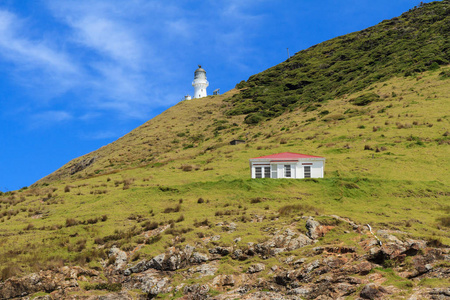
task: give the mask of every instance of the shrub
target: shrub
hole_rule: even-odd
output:
[[[75,220],[77,219],[71,218],[67,218],[66,221],[65,226],[68,227],[75,226],[79,224],[79,221]]]
[[[32,224],[30,223],[23,229],[26,230],[31,230],[35,228],[36,227]]]
[[[200,204],[205,202],[203,198],[199,198],[197,201],[197,203],[199,203]]]
[[[260,122],[264,119],[260,114],[256,113],[250,113],[245,117],[244,122],[245,123],[250,125],[259,123]]]
[[[193,170],[193,166],[191,165],[182,165],[181,168],[183,171],[188,172]]]
[[[21,271],[20,267],[14,264],[13,264],[3,268],[1,272],[1,277],[2,281],[4,281],[9,278],[15,276],[17,276]]]
[[[305,204],[295,204],[293,205],[288,205],[281,207],[278,211],[281,216],[287,216],[293,213],[296,213],[300,211],[303,215],[304,212],[313,211],[317,213],[320,211],[316,208],[312,206]]]
[[[259,203],[262,202],[262,199],[259,197],[255,198],[252,198],[250,201],[251,204]]]
[[[152,230],[158,228],[158,223],[153,221],[153,222],[148,221],[141,225],[143,227],[143,229],[147,231]]]
[[[206,217],[205,220],[201,221],[197,221],[197,220],[194,221],[194,225],[195,227],[206,226],[210,226],[210,223]]]
[[[98,222],[98,218],[94,218],[92,219],[88,219],[87,222],[89,224],[96,224]]]
[[[164,210],[163,213],[166,213],[179,212],[181,208],[181,206],[179,203],[177,206],[173,207],[169,207]]]
[[[450,216],[444,216],[446,217],[442,217],[438,219],[438,220],[442,226],[449,227],[450,227]]]
[[[360,106],[365,106],[371,103],[371,102],[378,101],[380,100],[380,96],[378,94],[372,93],[368,93],[357,97],[349,101],[355,105]]]

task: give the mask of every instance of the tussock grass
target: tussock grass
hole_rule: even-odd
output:
[[[121,139],[93,153],[99,159],[79,173],[69,176],[64,173],[69,164],[48,178],[27,189],[0,194],[0,223],[5,237],[0,238],[0,264],[6,266],[13,261],[24,272],[65,264],[76,263],[91,265],[97,263],[112,245],[125,249],[143,245],[137,253],[142,257],[151,257],[164,252],[168,246],[202,243],[201,239],[221,235],[220,245],[235,245],[234,239],[240,237],[239,247],[268,237],[265,228],[282,228],[294,222],[299,215],[340,215],[360,224],[370,223],[373,228],[401,230],[413,238],[434,238],[444,245],[450,245],[447,223],[450,179],[443,166],[450,165],[448,154],[450,119],[444,112],[450,110],[448,81],[439,79],[438,73],[423,73],[421,78],[395,78],[382,85],[374,84],[366,90],[330,101],[314,111],[293,110],[261,125],[244,125],[244,116],[229,116],[227,124],[239,124],[220,130],[216,136],[212,130],[215,120],[223,120],[227,104],[222,101],[236,92],[178,104]],[[325,178],[300,180],[250,179],[248,159],[278,152],[296,152],[326,157]],[[346,234],[341,223],[324,240],[333,243],[338,240],[350,245],[359,237],[356,233]],[[397,96],[384,98],[361,107],[348,102],[361,95],[373,92],[379,95],[391,95],[394,90]],[[142,233],[169,224],[168,232],[144,239]],[[228,142],[234,139],[245,139],[247,144],[231,146]],[[183,165],[198,166],[199,170],[186,172],[179,168]],[[345,119],[321,120],[335,114],[345,115]],[[236,231],[229,234],[227,225],[232,222],[236,224]],[[396,123],[411,124],[410,128],[398,128]],[[332,112],[324,117],[318,114],[325,110]],[[194,146],[183,150],[183,142]],[[175,137],[181,141],[176,144],[170,143]],[[107,190],[107,194],[90,192]],[[289,142],[280,145],[281,138]],[[71,191],[64,192],[67,185]],[[363,150],[367,144],[371,149]]]

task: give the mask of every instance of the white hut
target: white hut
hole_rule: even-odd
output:
[[[251,178],[293,178],[297,179],[310,178],[324,178],[324,172],[325,158],[323,157],[287,152],[258,157],[249,159],[251,171]]]

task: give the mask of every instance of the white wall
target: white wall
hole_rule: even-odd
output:
[[[271,167],[271,170],[276,165],[277,173],[277,178],[285,178],[285,170],[284,166],[289,164],[291,167],[291,178],[302,179],[304,178],[304,167],[303,163],[307,163],[311,168],[311,178],[324,178],[324,161],[300,161],[297,163],[279,163],[270,165],[263,162],[258,162],[255,164],[251,162],[250,167],[251,165],[251,178],[256,178],[255,173],[255,167],[262,167],[262,176],[264,179],[264,167]],[[271,171],[271,179],[273,177]]]

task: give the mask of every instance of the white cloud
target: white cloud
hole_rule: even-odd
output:
[[[66,111],[62,111],[50,110],[51,111],[46,111],[34,114],[31,117],[32,122],[31,123],[31,127],[34,128],[49,126],[62,123],[70,120],[74,118],[73,117],[70,113]]]
[[[78,68],[70,60],[66,55],[54,49],[44,40],[34,40],[23,37],[23,32],[27,30],[26,24],[15,15],[5,10],[0,10],[0,47],[2,51],[0,55],[4,58],[13,62],[23,69],[45,68],[47,72],[56,73],[77,74]]]
[[[93,132],[85,133],[80,135],[81,138],[87,140],[94,140],[111,139],[121,135],[124,132],[106,131],[96,131],[98,132]]]
[[[200,9],[192,9],[192,1],[148,1],[136,0],[54,1],[46,0],[48,17],[51,25],[38,26],[31,31],[43,38],[31,38],[28,24],[10,12],[0,11],[0,57],[17,64],[16,80],[35,91],[40,101],[48,105],[57,90],[59,99],[52,99],[61,103],[62,93],[71,94],[63,109],[82,117],[71,120],[91,121],[106,115],[117,118],[145,119],[154,110],[172,105],[179,101],[184,94],[191,92],[190,78],[197,63],[216,62],[230,68],[247,69],[249,61],[257,57],[249,40],[261,22],[261,16],[251,13],[251,6],[235,0],[208,3]],[[32,20],[38,24],[40,20]]]

